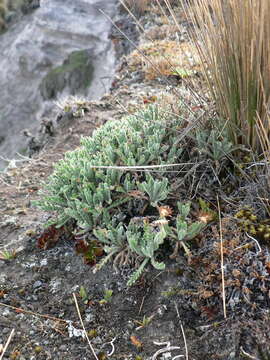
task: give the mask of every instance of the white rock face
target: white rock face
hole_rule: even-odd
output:
[[[30,14],[25,16],[0,37],[0,155],[12,158],[17,151],[21,151],[25,146],[25,139],[21,134],[21,130],[27,128],[34,131],[41,117],[54,107],[53,101],[44,102],[39,89],[41,81],[50,70],[62,64],[71,52],[82,50],[88,50],[95,69],[92,84],[83,95],[90,99],[96,99],[108,90],[114,71],[115,58],[111,42],[108,37],[111,28],[111,24],[98,9],[102,10],[111,17],[116,13],[116,0],[40,0],[40,7]],[[62,97],[68,95],[67,91],[57,97]]]

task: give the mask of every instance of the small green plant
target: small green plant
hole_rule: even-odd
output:
[[[126,234],[128,243],[131,250],[140,256],[144,259],[139,267],[131,276],[128,282],[129,286],[135,283],[136,281],[141,275],[147,263],[150,261],[153,267],[158,270],[165,270],[165,263],[161,262],[157,262],[155,259],[155,253],[163,242],[167,235],[163,226],[157,231],[147,223],[142,228],[135,224],[131,224],[128,229]]]
[[[177,205],[179,214],[176,219],[176,228],[168,228],[167,226],[167,230],[170,236],[176,240],[175,250],[171,256],[172,258],[176,256],[178,252],[179,246],[180,244],[184,249],[186,255],[190,256],[190,250],[188,246],[187,241],[192,239],[198,235],[202,231],[206,224],[200,221],[192,222],[188,220],[188,216],[190,212],[191,206],[191,202],[184,203],[178,202]]]
[[[148,326],[154,317],[154,315],[152,315],[148,317],[147,317],[144,315],[142,320],[140,321],[136,320],[135,322],[139,325],[136,329],[137,330],[139,330],[146,327],[147,326]]]
[[[197,216],[200,222],[207,224],[212,221],[217,219],[218,218],[218,214],[217,211],[212,210],[210,207],[209,203],[204,200],[201,198],[198,199],[200,209],[197,214]]]
[[[168,183],[168,179],[164,179],[160,181],[154,179],[151,175],[147,175],[147,177],[146,181],[138,185],[139,190],[146,192],[149,197],[150,201],[150,204],[155,207],[157,207],[158,203],[166,199],[169,193]]]
[[[16,251],[14,250],[10,251],[8,250],[4,250],[0,252],[0,260],[13,260],[16,256]]]
[[[105,288],[104,293],[103,299],[102,299],[98,302],[102,305],[109,303],[111,301],[113,293],[113,290],[107,289],[106,290]]]
[[[264,242],[268,245],[270,244],[270,220],[268,219],[263,220],[258,217],[255,212],[254,209],[248,207],[244,207],[236,213],[234,217],[237,219],[238,224],[241,229],[249,234],[254,237]]]
[[[127,245],[126,232],[123,224],[119,222],[119,224],[115,226],[110,224],[106,228],[102,228],[94,229],[93,232],[94,234],[101,243],[104,244],[104,250],[107,255],[96,265],[96,270],[98,270],[108,262],[114,255],[118,254],[118,256],[114,262],[116,266],[118,258],[121,266],[125,262],[124,258],[128,256],[127,249]]]
[[[236,150],[240,148],[235,146],[231,142],[226,135],[222,135],[218,130],[211,130],[209,131],[205,130],[197,131],[196,136],[197,149],[200,154],[205,154],[209,158],[216,162],[220,162],[224,158],[231,154],[231,153]]]
[[[85,305],[86,304],[87,304],[89,300],[89,296],[86,290],[82,285],[80,288],[79,294],[81,298]]]
[[[65,159],[58,163],[42,193],[43,198],[35,204],[47,211],[54,211],[57,217],[48,223],[60,227],[69,222],[76,222],[77,234],[86,238],[88,234],[93,234],[102,246],[106,254],[94,270],[101,268],[110,259],[114,256],[114,264],[125,264],[137,257],[142,257],[142,263],[129,285],[141,274],[148,260],[157,268],[164,268],[165,264],[157,263],[153,254],[164,240],[166,235],[163,230],[155,234],[150,227],[139,228],[131,221],[136,217],[141,216],[152,207],[157,208],[169,195],[169,179],[165,169],[161,168],[155,178],[146,172],[135,166],[161,165],[174,163],[180,160],[182,150],[177,141],[178,134],[179,120],[169,116],[166,112],[160,111],[157,106],[150,106],[141,112],[118,121],[111,121],[95,131],[92,137],[82,139],[80,148],[66,154]],[[94,263],[96,255],[93,248],[92,240],[87,248],[83,242],[84,257]],[[136,231],[142,235],[142,240],[137,236]],[[158,212],[154,218],[159,219]]]
[[[108,225],[113,217],[125,217],[128,209],[135,208],[140,212],[148,201],[133,195],[141,189],[145,189],[150,195],[152,200],[155,204],[163,199],[168,191],[166,187],[168,182],[163,174],[163,178],[154,180],[144,172],[123,170],[114,168],[116,164],[120,166],[136,166],[158,164],[169,164],[179,160],[182,150],[177,144],[177,132],[178,120],[170,120],[166,122],[165,114],[160,113],[157,107],[149,106],[148,110],[118,121],[108,122],[102,127],[95,131],[92,137],[84,138],[81,141],[82,146],[77,150],[67,153],[64,159],[57,164],[54,174],[50,177],[41,201],[35,203],[46,211],[55,211],[58,216],[53,222],[59,227],[71,220],[75,220],[80,228],[87,231],[97,228],[100,224]],[[156,198],[158,189],[162,189],[162,197]],[[107,170],[100,168],[100,166],[108,166]]]
[[[182,68],[178,67],[177,67],[173,70],[172,74],[175,75],[176,75],[182,78],[187,78],[194,75],[196,72],[192,70]]]
[[[92,266],[96,264],[97,260],[97,258],[103,255],[103,249],[101,245],[100,246],[96,240],[97,239],[92,239],[89,241],[87,241],[83,239],[77,239],[75,245],[76,253],[82,255],[85,263]]]

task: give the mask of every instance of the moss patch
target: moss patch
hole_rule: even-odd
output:
[[[63,91],[66,87],[70,87],[70,93],[74,95],[79,92],[83,91],[90,86],[92,79],[94,70],[89,54],[87,50],[80,51],[76,51],[71,53],[61,66],[56,67],[49,72],[44,78],[40,86],[40,90],[42,95],[44,99],[51,99],[56,97],[58,93]]]

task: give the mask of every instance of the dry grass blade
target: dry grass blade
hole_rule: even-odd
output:
[[[228,120],[226,125],[230,138],[236,144],[250,145],[256,151],[260,150],[260,141],[256,129],[256,119],[258,114],[269,137],[270,127],[266,119],[270,104],[270,40],[270,4],[269,0],[232,0],[226,1],[220,0],[197,0],[192,6],[184,5],[185,11],[192,20],[194,26],[191,32],[192,39],[197,48],[198,53],[204,65],[204,74],[207,80],[209,89],[217,105],[217,109],[221,117]]]
[[[12,329],[12,330],[3,349],[1,353],[0,354],[0,360],[2,360],[5,353],[10,343],[15,331],[15,329]]]
[[[224,259],[223,242],[222,227],[221,216],[220,205],[219,201],[219,197],[217,196],[218,213],[219,219],[220,237],[220,247],[221,265],[222,284],[222,291],[223,309],[224,316],[225,320],[227,318],[226,311],[226,301],[225,286],[224,267]]]
[[[188,350],[186,338],[184,330],[182,323],[180,319],[180,316],[178,308],[176,303],[173,304],[175,304],[175,308],[177,313],[177,315],[180,321],[180,325],[182,333],[185,346],[185,359],[188,360],[189,360]]]
[[[258,113],[256,119],[257,132],[263,153],[264,158],[267,165],[268,175],[270,172],[269,165],[270,155],[269,150],[270,152],[270,143],[269,134],[267,130],[270,126],[270,113],[265,115],[267,116],[266,117],[264,122],[259,115]]]
[[[75,302],[76,308],[80,321],[82,327],[84,331],[85,336],[87,340],[92,353],[93,353],[95,359],[98,360],[99,360],[90,341],[86,330],[83,322],[82,319],[80,311],[77,300],[75,293],[73,293],[73,297]]]
[[[150,0],[123,0],[125,1],[121,1],[121,2],[124,6],[125,7],[129,8],[130,10],[135,12],[136,14],[140,15],[144,13],[147,9],[151,2]]]
[[[171,167],[176,167],[180,166],[193,165],[194,163],[185,162],[185,163],[166,164],[158,165],[153,165],[145,166],[147,165],[139,166],[105,166],[101,165],[99,166],[93,165],[89,165],[89,168],[98,169],[111,169],[124,170],[128,170],[126,171],[132,170],[136,171],[137,170],[146,170],[161,169]]]
[[[6,307],[15,311],[19,313],[29,314],[35,316],[42,317],[40,318],[50,319],[55,321],[67,323],[67,321],[63,319],[57,318],[52,316],[41,314],[31,311],[9,305],[5,304],[0,302],[0,306]]]
[[[262,121],[262,120],[258,114],[256,120],[257,132],[260,142],[265,164],[265,169],[266,177],[268,188],[266,191],[270,188],[270,143],[268,130],[270,126],[270,113],[266,113],[266,121]],[[268,213],[269,216],[270,214],[269,199],[261,199],[263,205]]]

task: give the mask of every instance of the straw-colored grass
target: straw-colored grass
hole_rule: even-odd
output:
[[[265,135],[269,138],[270,130],[270,121],[269,117],[270,97],[270,0],[198,0],[190,6],[186,5],[185,10],[192,19],[194,26],[191,32],[192,39],[196,45],[200,57],[204,66],[204,74],[206,78],[220,117],[224,120],[224,124],[232,141],[236,144],[242,144],[250,147],[257,152],[262,150],[260,139],[257,129],[257,119],[260,118],[260,129],[263,125]]]
[[[122,0],[127,7],[135,14],[140,15],[144,13],[147,9],[151,2],[150,0]]]
[[[188,57],[188,54],[194,53],[193,45],[188,43],[181,43],[174,41],[152,41],[145,44],[132,52],[128,58],[128,63],[131,68],[137,69],[141,67],[147,80],[152,80],[162,76],[179,75],[184,78],[193,77],[200,69],[200,61],[195,55],[192,59]],[[144,57],[140,54],[142,53],[146,56]]]

